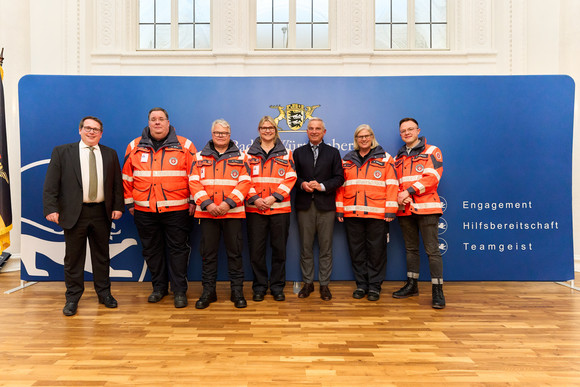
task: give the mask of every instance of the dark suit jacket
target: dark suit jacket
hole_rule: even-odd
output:
[[[59,225],[64,229],[70,229],[75,225],[80,215],[83,201],[82,182],[79,148],[79,142],[56,146],[52,153],[44,184],[43,195],[43,208],[44,216],[54,212],[59,212]],[[106,211],[110,221],[113,210],[124,211],[123,189],[120,166],[116,151],[111,148],[99,144],[103,162],[104,191]]]
[[[318,150],[318,155],[316,167],[314,167],[314,156],[309,142],[297,149],[293,152],[297,175],[295,205],[296,210],[307,210],[310,206],[313,200],[317,209],[323,211],[336,211],[335,196],[335,191],[344,183],[344,179],[341,156],[337,149],[322,142],[320,142]],[[326,192],[314,191],[314,195],[303,190],[301,186],[304,181],[315,180],[324,185]]]

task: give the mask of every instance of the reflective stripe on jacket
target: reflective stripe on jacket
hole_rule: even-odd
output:
[[[190,196],[188,178],[196,148],[190,140],[175,134],[174,128],[170,127],[169,135],[161,147],[155,152],[149,133],[149,128],[145,128],[141,137],[134,139],[127,147],[122,173],[125,203],[129,208],[133,207],[137,210],[148,212],[168,212],[188,209]]]
[[[394,218],[398,207],[397,203],[398,183],[394,166],[394,160],[380,145],[371,150],[371,154],[363,160],[357,151],[350,151],[343,159],[343,166],[345,182],[337,191],[336,197],[337,217],[360,217],[380,219]]]
[[[418,214],[442,214],[442,207],[440,199],[437,192],[438,185],[443,172],[443,165],[442,154],[439,148],[435,146],[426,144],[425,137],[420,137],[420,143],[407,154],[406,145],[400,149],[397,155],[395,165],[399,182],[399,191],[407,190],[411,196],[412,202],[404,206],[400,206],[396,216],[407,216],[413,213]]]
[[[212,141],[209,141],[202,151],[195,154],[192,172],[189,178],[190,191],[194,194],[193,199],[198,206],[195,213],[195,218],[212,218],[216,219],[239,218],[245,218],[244,200],[250,188],[251,183],[245,156],[234,143],[230,142],[228,149],[220,156],[213,146]],[[212,203],[219,205],[224,201],[228,203],[230,207],[229,211],[224,215],[219,217],[213,217],[206,208]]]
[[[264,215],[271,215],[291,212],[291,206],[290,193],[297,179],[294,163],[292,156],[292,152],[284,147],[280,140],[277,140],[273,149],[266,155],[260,145],[259,139],[256,139],[250,148],[246,153],[246,158],[250,171],[252,185],[246,197],[246,212],[257,213]],[[253,203],[259,198],[265,198],[272,195],[276,200],[268,210],[262,211],[257,208]]]

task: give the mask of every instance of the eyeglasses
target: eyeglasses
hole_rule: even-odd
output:
[[[263,132],[271,131],[275,131],[276,128],[274,127],[267,126],[269,127],[259,127],[259,130]]]
[[[100,128],[96,128],[85,126],[82,127],[82,128],[84,132],[89,133],[91,132],[98,133],[102,132],[102,129]]]
[[[226,137],[230,135],[230,133],[228,132],[213,132],[212,134],[216,136],[217,137]]]
[[[372,138],[372,135],[368,134],[369,135],[357,135],[356,138],[359,139],[368,139]]]
[[[400,129],[400,134],[410,133],[418,129],[417,127],[413,128],[409,128],[401,130]]]

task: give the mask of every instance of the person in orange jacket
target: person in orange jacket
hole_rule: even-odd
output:
[[[380,299],[381,286],[385,277],[389,224],[395,217],[398,208],[397,201],[398,184],[395,171],[393,158],[378,144],[373,131],[369,125],[364,124],[357,127],[354,134],[354,150],[346,154],[343,159],[344,185],[337,190],[336,203],[338,220],[345,223],[349,248],[354,276],[357,287],[353,293],[353,298],[360,299],[366,296],[369,301],[376,301]]]
[[[247,196],[246,215],[247,220],[248,242],[253,273],[253,300],[258,302],[263,300],[269,285],[274,301],[285,301],[284,289],[286,281],[286,248],[289,231],[291,207],[290,193],[297,179],[291,151],[285,148],[279,137],[276,123],[272,117],[264,115],[259,122],[258,129],[259,135],[246,153],[252,180],[252,186]],[[272,253],[270,278],[268,278],[268,271],[266,259],[266,244],[269,234]]]
[[[217,300],[216,287],[220,235],[223,235],[228,258],[228,270],[231,286],[231,300],[236,308],[245,308],[247,304],[243,292],[244,272],[242,258],[243,239],[242,232],[242,220],[245,216],[244,200],[251,186],[251,181],[245,156],[231,139],[231,129],[229,123],[221,118],[212,123],[212,138],[201,151],[195,155],[190,179],[190,188],[194,200],[198,207],[194,216],[200,220],[201,232],[200,253],[202,257],[202,295],[195,305],[197,309],[204,309]]]
[[[142,136],[135,139],[128,145],[122,172],[125,203],[134,218],[143,248],[143,256],[151,273],[153,290],[147,301],[156,304],[168,293],[169,282],[174,295],[174,304],[177,309],[187,306],[187,269],[190,255],[189,238],[195,206],[190,200],[189,181],[189,174],[196,149],[191,141],[176,134],[174,127],[170,125],[167,110],[158,107],[150,110],[148,126],[142,131]]]
[[[432,308],[441,309],[445,307],[445,299],[443,291],[443,270],[442,259],[438,241],[438,220],[442,213],[442,206],[437,190],[443,171],[442,153],[438,147],[426,143],[425,137],[419,137],[420,129],[417,121],[413,118],[403,118],[399,123],[400,135],[405,144],[397,153],[395,165],[400,186],[398,196],[399,210],[397,214],[405,243],[407,266],[407,281],[404,286],[393,294],[393,298],[405,298],[418,295],[418,281],[420,269],[419,234],[421,234],[424,247],[429,259],[430,271],[432,283]]]

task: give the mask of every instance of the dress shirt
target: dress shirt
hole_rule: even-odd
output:
[[[104,193],[103,164],[102,155],[98,144],[94,146],[94,151],[96,163],[98,180],[97,189],[97,198],[92,202],[89,198],[89,158],[90,150],[88,145],[87,145],[81,140],[79,143],[79,150],[81,170],[83,194],[83,203],[89,203],[94,202],[97,203],[104,202],[105,198]]]

